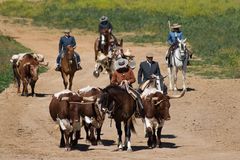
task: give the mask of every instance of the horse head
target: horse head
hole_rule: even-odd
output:
[[[185,56],[186,52],[186,39],[187,41],[186,37],[184,40],[180,40],[179,38],[177,39],[178,43],[179,51],[182,58],[184,57],[185,58],[186,54]]]
[[[73,63],[74,55],[74,47],[73,47],[70,45],[69,44],[66,48],[66,52],[65,55],[69,63],[72,64]]]

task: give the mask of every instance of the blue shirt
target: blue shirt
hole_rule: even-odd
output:
[[[76,46],[76,42],[74,37],[72,36],[63,36],[60,38],[59,45],[59,54],[63,49],[65,51],[67,46],[70,45],[73,47]]]
[[[176,43],[178,37],[181,41],[183,38],[183,34],[180,30],[180,32],[171,32],[173,31],[169,32],[168,39],[168,43],[171,45],[175,43]]]

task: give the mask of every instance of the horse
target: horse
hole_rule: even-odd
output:
[[[17,63],[13,63],[13,68],[14,78],[16,79],[18,88],[17,92],[20,93],[20,90],[21,80],[23,85],[22,94],[20,95],[24,96],[28,96],[28,89],[27,87],[29,83],[31,87],[31,95],[34,96],[35,94],[34,87],[35,89],[35,84],[38,79],[38,75],[39,63],[37,59],[32,56],[34,55],[30,54],[25,54]]]
[[[72,89],[72,83],[74,75],[77,70],[77,65],[76,61],[74,57],[74,47],[73,47],[69,45],[66,47],[66,51],[63,56],[61,62],[61,70],[60,68],[61,75],[63,79],[63,83],[66,90],[68,86],[69,91],[70,90]],[[69,79],[68,81],[68,77],[69,75]],[[69,86],[68,84],[69,81]]]
[[[110,80],[111,79],[112,73],[115,71],[114,66],[114,62],[116,59],[117,58],[123,55],[123,51],[122,47],[123,45],[123,41],[121,38],[120,43],[114,40],[114,41],[109,42],[107,52],[106,51],[102,52],[99,49],[95,48],[95,60],[96,62],[95,67],[93,73],[93,75],[97,78],[98,78],[101,72],[105,69],[109,75]]]
[[[168,67],[169,79],[169,86],[170,90],[177,90],[177,74],[179,69],[182,70],[183,89],[184,90],[186,90],[186,82],[185,84],[186,78],[187,65],[188,59],[188,55],[186,45],[186,39],[182,40],[177,39],[178,43],[178,48],[171,54],[170,59],[171,57],[172,67]],[[171,82],[174,81],[174,83]]]
[[[102,110],[106,111],[106,112],[111,114],[115,122],[116,127],[118,134],[118,150],[123,150],[127,145],[127,151],[132,151],[130,140],[131,136],[131,130],[134,134],[135,132],[133,121],[134,120],[133,116],[136,110],[136,105],[135,101],[127,92],[127,91],[119,86],[113,85],[109,85],[103,89],[103,92],[100,98],[99,103],[101,106]],[[125,134],[125,142],[123,146],[122,142],[122,137],[121,122],[125,123],[124,124]]]

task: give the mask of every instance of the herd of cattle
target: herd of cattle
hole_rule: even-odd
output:
[[[137,108],[134,98],[129,95],[126,90],[118,86],[113,87],[110,85],[105,88],[91,87],[87,87],[80,89],[77,92],[66,90],[53,94],[49,107],[51,117],[59,126],[61,134],[60,147],[64,147],[68,151],[77,144],[80,137],[80,131],[83,126],[86,132],[86,140],[90,141],[93,146],[101,143],[101,130],[106,114],[109,114],[115,121],[118,134],[118,149],[121,150],[126,149],[130,152],[132,150],[130,140],[131,134],[130,129],[134,131],[133,121],[136,118]],[[170,109],[170,99],[179,98],[185,94],[185,90],[179,95],[172,96],[164,94],[155,87],[150,87],[153,85],[146,85],[140,96],[144,107],[144,115],[141,115],[142,122],[144,123],[146,135],[148,138],[147,144],[149,148],[160,147],[161,145],[161,131],[165,120],[170,120],[169,107]],[[32,96],[34,96],[34,87],[39,75],[37,72],[39,65],[48,65],[44,62],[44,58],[42,55],[31,53],[14,55],[10,61],[12,62],[14,76],[18,84],[18,94],[20,91],[20,82],[21,80],[23,85],[22,96],[28,96],[27,84],[30,84],[32,89]],[[124,122],[125,136],[125,141],[122,145],[121,135],[122,137],[121,122]],[[153,80],[149,80],[145,83],[153,83]],[[129,99],[120,99],[127,95]],[[123,95],[118,96],[118,93],[123,93]]]

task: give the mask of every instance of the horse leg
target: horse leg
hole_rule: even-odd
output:
[[[63,82],[65,89],[67,89],[68,83],[67,79],[67,75],[65,73],[61,72],[62,74]]]
[[[115,122],[116,128],[117,128],[118,136],[118,149],[123,150],[122,139],[122,133],[121,126],[121,122]]]
[[[184,67],[182,70],[182,77],[183,85],[183,89],[185,92],[187,88],[186,87],[186,69]]]
[[[160,147],[158,148],[162,147],[161,136],[162,127],[158,127],[157,130],[157,145]]]
[[[127,151],[130,152],[132,151],[130,139],[131,137],[130,123],[131,122],[125,124],[125,142],[126,140],[125,144],[127,147]]]
[[[72,83],[74,75],[75,74],[71,74],[69,77],[69,90],[73,89],[72,88]]]
[[[173,90],[173,83],[172,85],[173,81],[173,73],[172,75],[173,70],[172,67],[168,67],[169,83],[169,89],[172,90]]]
[[[174,91],[177,91],[177,78],[178,68],[177,67],[173,67],[175,68],[174,73],[175,73],[174,78],[174,83],[173,88],[174,86]]]

